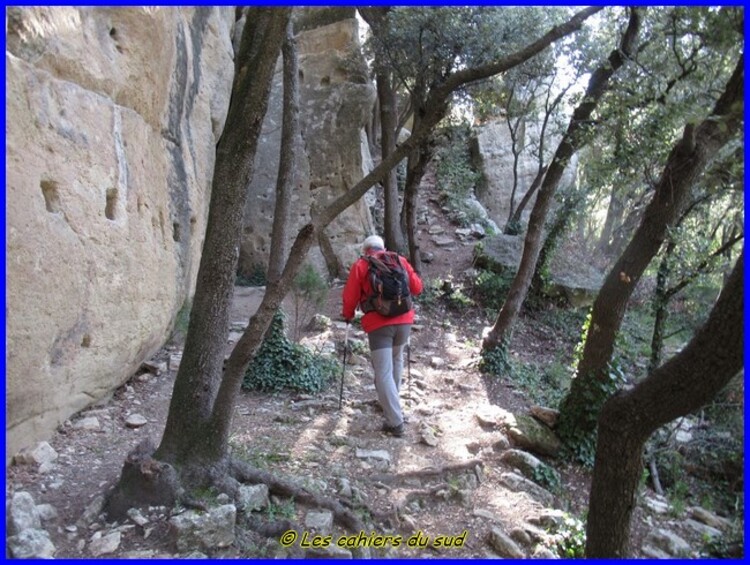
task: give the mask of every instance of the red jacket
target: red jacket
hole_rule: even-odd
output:
[[[349,276],[343,290],[343,306],[342,315],[345,320],[351,320],[354,316],[356,307],[372,293],[372,289],[368,275],[369,265],[366,259],[359,257],[351,267]],[[386,317],[375,311],[365,313],[361,321],[362,329],[368,333],[388,325],[413,323],[415,313],[413,309],[408,312],[394,317]],[[422,280],[405,258],[400,256],[399,259],[408,276],[410,293],[415,296],[421,293],[423,288]]]

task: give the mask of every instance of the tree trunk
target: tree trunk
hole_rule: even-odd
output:
[[[402,220],[405,226],[408,245],[409,259],[416,270],[421,261],[419,254],[419,248],[416,238],[416,217],[419,188],[427,166],[433,155],[433,147],[430,139],[422,141],[419,146],[409,157],[407,167],[407,174],[404,192],[404,203],[402,213]]]
[[[743,106],[743,56],[739,61],[711,115],[697,127],[688,124],[681,139],[671,151],[652,200],[645,211],[644,218],[627,247],[606,278],[593,307],[590,326],[585,342],[583,354],[567,396],[562,402],[559,430],[564,440],[575,442],[595,432],[596,412],[608,394],[609,366],[616,336],[621,324],[629,298],[649,263],[659,250],[671,226],[675,223],[689,203],[690,190],[706,165],[726,143],[741,131]]]
[[[214,404],[221,379],[228,324],[247,189],[254,173],[254,157],[268,103],[271,81],[291,9],[250,9],[237,58],[235,76],[227,119],[227,125],[218,144],[206,233],[183,357],[176,379],[165,430],[156,457],[172,464],[201,457],[210,460],[218,460],[226,454],[226,443],[206,429],[214,410]]]
[[[568,195],[557,213],[554,221],[549,229],[541,249],[535,270],[532,276],[531,288],[531,292],[534,296],[541,297],[544,293],[544,288],[548,281],[550,263],[561,237],[569,227],[570,221],[577,208],[581,205],[584,200],[585,194],[583,190],[578,190],[576,194]]]
[[[660,364],[663,345],[664,332],[668,315],[668,307],[667,284],[670,271],[669,262],[676,246],[674,241],[670,241],[665,250],[664,255],[661,260],[657,271],[656,284],[652,305],[652,310],[654,317],[654,323],[651,344],[651,354],[648,369],[649,373],[653,372]]]
[[[743,273],[744,255],[743,251],[711,312],[707,321],[684,349],[628,392],[620,392],[606,402],[600,414],[595,466],[591,487],[587,525],[586,558],[624,558],[630,556],[628,545],[631,519],[642,469],[641,455],[645,443],[652,433],[665,424],[690,413],[709,402],[743,368]]]
[[[392,85],[390,72],[377,72],[377,89],[380,108],[381,136],[381,155],[385,158],[396,150],[397,132],[398,113],[396,92]],[[385,175],[383,180],[384,198],[384,239],[387,248],[401,253],[405,252],[406,247],[399,217],[400,210],[396,166]]]
[[[532,211],[525,240],[521,263],[493,327],[484,340],[482,349],[484,354],[499,348],[504,348],[522,305],[526,297],[536,265],[542,242],[542,233],[552,199],[565,169],[573,155],[585,142],[586,135],[592,126],[588,122],[599,100],[606,90],[610,78],[625,62],[632,52],[640,23],[639,10],[631,9],[629,25],[622,39],[620,47],[611,53],[606,64],[601,66],[593,73],[582,102],[574,111],[566,133],[558,147],[546,174]]]
[[[607,213],[600,237],[598,247],[600,251],[606,254],[612,250],[611,243],[615,230],[621,226],[623,222],[623,215],[625,209],[620,192],[621,186],[616,181],[613,185],[610,200],[607,209]]]
[[[518,206],[515,210],[504,228],[504,234],[509,235],[516,235],[521,232],[519,228],[521,221],[521,217],[523,212],[533,196],[541,185],[548,168],[541,164],[531,185],[522,198]]]
[[[288,236],[288,219],[292,193],[295,182],[295,170],[299,137],[299,96],[298,61],[293,31],[293,23],[289,21],[282,49],[283,57],[283,81],[284,85],[282,127],[279,168],[277,179],[275,204],[269,258],[268,283],[278,281],[286,261],[286,243]]]

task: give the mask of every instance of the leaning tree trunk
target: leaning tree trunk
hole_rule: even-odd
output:
[[[586,558],[624,558],[630,556],[629,548],[630,524],[639,482],[643,468],[641,458],[644,444],[654,431],[665,424],[694,411],[711,400],[743,368],[743,271],[744,251],[738,260],[707,321],[684,349],[628,392],[619,393],[605,403],[600,415],[596,457],[588,509]]]
[[[277,281],[280,276],[286,261],[286,244],[288,236],[289,212],[291,205],[291,197],[295,182],[295,170],[299,137],[299,68],[292,22],[289,21],[282,49],[283,57],[283,93],[282,132],[280,144],[280,157],[276,188],[275,202],[267,278],[269,283]]]
[[[590,117],[606,90],[610,78],[625,62],[633,50],[640,23],[639,10],[631,9],[629,24],[619,47],[610,54],[606,63],[598,68],[592,75],[586,92],[581,103],[574,111],[566,133],[559,145],[548,169],[531,213],[520,264],[503,305],[492,328],[485,338],[482,347],[483,355],[505,348],[521,307],[526,297],[536,265],[542,242],[542,232],[553,197],[565,169],[576,151],[584,145],[590,126],[588,126]]]
[[[596,426],[597,412],[611,390],[609,374],[609,366],[617,333],[620,328],[629,298],[643,273],[665,240],[669,229],[678,219],[689,203],[690,190],[707,164],[723,146],[741,132],[743,109],[743,57],[741,57],[711,115],[696,128],[691,123],[686,127],[682,138],[671,151],[653,198],[645,212],[643,220],[627,247],[606,278],[594,304],[582,357],[568,393],[561,405],[561,413],[558,428],[563,439],[572,447],[592,437]]]

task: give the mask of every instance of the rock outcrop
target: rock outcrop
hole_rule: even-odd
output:
[[[470,148],[474,165],[481,174],[481,179],[476,189],[477,198],[485,207],[488,213],[501,229],[507,224],[510,208],[510,203],[513,181],[513,160],[511,135],[507,123],[503,120],[488,123],[475,129],[475,136],[472,140]],[[514,205],[518,205],[532,183],[537,173],[538,164],[535,158],[526,150],[520,157],[518,165],[518,182],[515,196]],[[529,121],[520,131],[519,146],[527,146],[530,139],[538,139],[538,125]],[[578,159],[574,156],[564,173],[557,191],[563,190],[575,182],[575,173]],[[527,222],[535,198],[526,206],[522,219],[522,224]],[[559,139],[546,139],[546,147],[554,149]]]
[[[95,8],[39,7],[7,10],[6,90],[7,322],[7,429],[6,460],[20,449],[44,438],[67,417],[99,399],[124,382],[167,339],[179,310],[192,293],[204,234],[216,142],[222,130],[230,97],[234,58],[231,41],[234,18],[233,8]]]
[[[310,221],[311,203],[316,202],[319,206],[342,195],[370,171],[371,160],[363,126],[369,119],[375,99],[375,89],[367,77],[367,71],[360,49],[358,23],[354,16],[354,9],[312,9],[296,11],[297,40],[299,61],[300,115],[301,138],[298,143],[295,184],[290,213],[288,250],[299,229]],[[264,271],[268,263],[278,167],[282,117],[282,69],[280,57],[277,67],[268,110],[256,159],[256,169],[245,211],[245,223],[240,252],[240,274],[250,277],[258,271]],[[344,276],[359,253],[359,246],[364,236],[373,231],[372,219],[366,203],[362,200],[347,209],[326,230],[327,239],[311,250],[307,260],[320,272]]]
[[[571,306],[578,308],[590,306],[596,298],[605,277],[595,268],[579,258],[567,257],[564,253],[558,252],[553,256],[550,266],[550,278],[543,292],[548,296],[564,298]],[[515,274],[520,263],[524,245],[524,237],[499,234],[483,239],[475,248],[475,263],[478,267],[501,274]]]

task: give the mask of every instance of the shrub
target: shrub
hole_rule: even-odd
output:
[[[299,344],[292,342],[286,337],[284,329],[284,314],[279,310],[275,315],[268,333],[260,349],[248,368],[242,386],[247,389],[271,392],[286,389],[309,393],[323,391],[332,381],[338,372],[339,363],[335,358],[318,354]]]
[[[472,295],[479,304],[486,308],[497,311],[502,307],[513,279],[514,275],[508,272],[501,274],[486,270],[480,270],[473,281]]]
[[[293,333],[295,341],[300,341],[302,330],[327,297],[329,288],[328,284],[318,272],[309,264],[305,264],[293,282],[292,289],[292,293],[294,305],[294,329]]]

